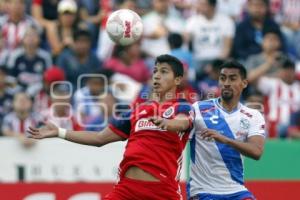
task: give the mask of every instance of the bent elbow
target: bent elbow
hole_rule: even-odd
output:
[[[252,158],[257,161],[260,160],[261,156],[262,155],[253,155]]]
[[[258,152],[254,152],[252,156],[251,156],[253,159],[258,161],[258,159],[259,161],[263,153],[262,151],[256,151]]]
[[[102,147],[104,144],[102,142],[98,142],[93,145],[97,147]]]

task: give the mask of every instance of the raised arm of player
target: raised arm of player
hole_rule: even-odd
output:
[[[118,135],[109,128],[105,128],[104,130],[100,132],[78,131],[73,131],[67,130],[65,135],[65,139],[72,142],[87,145],[97,146],[99,147],[109,143],[110,143],[123,140],[125,139]],[[35,139],[39,139],[57,137],[59,136],[59,128],[53,124],[51,123],[47,123],[46,125],[40,128],[37,128],[31,127],[28,129],[28,133],[30,133],[30,137]]]

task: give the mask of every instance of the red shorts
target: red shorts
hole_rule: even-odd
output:
[[[154,182],[137,180],[124,177],[116,186],[115,184],[113,191],[104,198],[104,200],[178,200],[182,199],[180,194],[172,188],[169,186],[161,182]]]

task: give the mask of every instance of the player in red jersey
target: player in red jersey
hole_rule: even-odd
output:
[[[39,139],[53,137],[60,137],[73,142],[88,145],[101,146],[113,142],[128,139],[128,141],[122,162],[120,163],[119,180],[110,194],[105,197],[106,200],[177,200],[182,199],[179,187],[179,179],[182,161],[182,154],[188,138],[188,134],[192,127],[192,116],[191,106],[184,100],[176,99],[176,88],[181,82],[183,74],[183,67],[180,61],[175,57],[168,55],[160,55],[156,60],[152,78],[153,82],[152,99],[138,106],[129,113],[122,114],[120,118],[113,119],[109,126],[101,132],[93,134],[86,131],[71,131],[60,128],[48,123],[44,128],[30,128],[28,131],[33,138]]]

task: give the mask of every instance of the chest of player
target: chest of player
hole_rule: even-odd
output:
[[[219,134],[222,134],[228,137],[236,139],[236,140],[245,141],[249,133],[251,127],[250,122],[251,118],[250,114],[244,113],[241,112],[241,111],[237,111],[233,113],[215,112],[211,112],[203,114],[203,112],[201,116],[196,117],[196,124],[198,131],[199,129],[208,128],[213,129],[219,132]]]
[[[174,102],[170,102],[163,104],[159,104],[156,102],[149,102],[138,107],[133,111],[131,121],[131,127],[134,127],[134,132],[138,132],[143,130],[162,131],[166,131],[161,129],[152,123],[149,119],[151,117],[156,116],[154,117],[159,117],[167,119],[172,119],[175,117],[176,111],[176,106]]]

